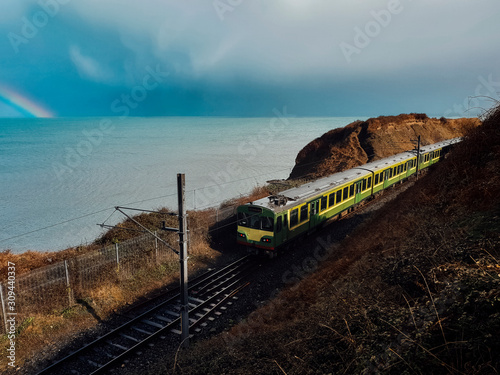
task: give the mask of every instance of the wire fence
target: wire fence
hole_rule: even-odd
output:
[[[62,311],[74,305],[77,300],[86,298],[91,290],[110,283],[123,283],[129,281],[141,273],[149,272],[156,267],[161,266],[174,272],[178,270],[179,257],[169,247],[174,248],[178,247],[177,237],[160,232],[154,234],[166,242],[166,244],[149,233],[87,253],[47,266],[36,269],[16,277],[14,285],[6,281],[0,283],[1,307],[0,311],[2,326],[0,332],[8,333],[8,318],[15,313],[17,323],[35,313],[45,314]],[[213,209],[211,222],[214,223],[211,232],[234,222],[235,206]],[[188,234],[188,244],[191,243],[189,236],[198,229],[194,228]],[[9,293],[10,289],[14,291],[15,296]],[[15,302],[14,306],[8,302]]]
[[[78,298],[85,298],[90,290],[106,283],[119,283],[133,278],[139,273],[144,272],[160,265],[178,264],[178,256],[162,242],[149,233],[141,236],[63,261],[31,271],[27,273],[17,276],[14,283],[5,281],[0,284],[1,309],[0,313],[3,323],[1,331],[7,334],[7,319],[15,314],[18,322],[30,314],[39,313],[45,314],[57,311],[61,311],[72,306]],[[173,247],[177,245],[173,235],[163,238],[160,232],[158,235]]]

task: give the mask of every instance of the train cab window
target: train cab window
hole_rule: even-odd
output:
[[[298,224],[298,209],[295,209],[291,211],[290,216],[290,227],[293,227]]]
[[[325,196],[324,195],[321,199],[321,211],[325,210],[327,207],[327,197]]]
[[[329,196],[329,207],[331,207],[335,205],[335,193],[331,193]]]
[[[362,186],[362,191],[366,190],[367,186],[367,180],[365,179],[363,179]]]
[[[349,191],[349,197],[352,197],[354,194],[354,184],[350,186]]]
[[[372,181],[372,177],[370,176],[368,179],[367,184],[367,188],[371,188]]]
[[[269,231],[273,231],[274,227],[274,225],[273,218],[263,216],[262,218],[261,216],[261,226],[262,230]]]
[[[336,202],[337,204],[341,202],[342,200],[342,190],[340,190],[336,192]]]
[[[239,212],[238,215],[238,225],[247,227],[249,222],[247,214],[242,212]]]
[[[252,228],[257,229],[261,229],[261,221],[259,216],[255,214],[254,214],[249,217],[249,227]]]
[[[282,230],[282,216],[279,216],[277,220],[276,231],[278,233],[280,233]]]
[[[307,220],[308,218],[308,205],[305,205],[301,207],[300,212],[300,222],[303,222]]]
[[[348,197],[348,187],[345,187],[343,190],[343,198],[345,201]]]

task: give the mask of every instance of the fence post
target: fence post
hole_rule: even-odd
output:
[[[8,331],[7,318],[6,314],[5,303],[3,293],[3,283],[0,283],[0,296],[2,307],[3,320],[4,320],[5,333],[6,335]]]
[[[73,305],[72,288],[71,290],[70,278],[69,274],[68,261],[66,260],[64,260],[64,265],[66,281],[66,285],[68,294],[69,307],[71,307]]]
[[[155,231],[154,234],[155,238],[154,236],[155,244],[155,261],[157,265],[159,263],[158,254],[158,244],[157,231]]]
[[[117,271],[118,273],[120,269],[119,254],[119,247],[118,243],[115,243],[116,262],[117,264]]]

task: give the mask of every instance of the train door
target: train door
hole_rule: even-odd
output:
[[[286,229],[284,225],[284,215],[281,215],[277,217],[277,218],[275,230],[275,246],[279,246],[281,244],[285,241],[285,237]]]
[[[319,199],[310,203],[310,228],[314,227],[320,223],[319,210],[320,212],[320,201]]]
[[[357,203],[361,201],[362,200],[361,198],[362,186],[363,182],[362,180],[355,183],[355,203]]]
[[[392,168],[391,168],[384,170],[384,188],[390,187],[389,186],[389,180],[392,176]]]

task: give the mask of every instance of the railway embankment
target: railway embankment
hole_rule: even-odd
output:
[[[166,370],[181,374],[217,373],[261,374],[278,373],[298,374],[371,373],[495,374],[500,367],[500,264],[500,113],[500,107],[491,113],[481,126],[471,129],[448,157],[395,199],[386,204],[365,221],[337,246],[316,250],[323,262],[315,261],[316,271],[305,275],[304,267],[313,267],[313,260],[297,265],[282,273],[291,283],[286,289],[231,329],[178,354],[174,364],[167,358],[161,359],[141,373],[156,374]]]
[[[397,116],[382,116],[364,121],[356,121],[342,128],[333,129],[306,145],[297,155],[296,164],[291,173],[290,179],[305,178],[313,179],[339,172],[389,156],[415,148],[417,136],[421,136],[421,144],[426,145],[457,137],[463,136],[469,129],[479,126],[480,122],[477,118],[442,119],[430,118],[424,114],[402,114]]]
[[[448,234],[449,230],[440,232],[439,225],[433,227],[424,216],[417,215],[424,202],[432,202],[431,196],[411,196],[396,207],[413,207],[415,217],[409,219],[393,208],[383,212],[391,219],[384,228],[376,219],[369,219],[376,213],[375,209],[369,214],[361,214],[334,226],[335,233],[321,232],[319,236],[301,240],[292,254],[262,267],[261,280],[246,297],[240,300],[247,305],[243,313],[237,312],[219,321],[217,328],[210,329],[206,336],[218,335],[207,344],[201,343],[190,351],[178,353],[178,363],[188,373],[222,373],[226,372],[255,373],[266,373],[274,371],[284,362],[287,369],[296,369],[299,373],[308,368],[312,371],[320,372],[332,362],[325,361],[320,370],[316,370],[315,363],[318,359],[308,353],[317,347],[308,345],[308,341],[317,341],[317,345],[331,346],[330,350],[337,351],[343,349],[330,343],[338,341],[347,345],[345,349],[346,358],[352,360],[355,353],[371,343],[371,339],[385,343],[375,334],[358,338],[357,345],[344,338],[354,334],[350,327],[355,327],[357,332],[371,326],[362,319],[374,298],[380,300],[374,306],[378,308],[386,304],[385,295],[379,295],[374,291],[387,289],[386,280],[380,276],[388,270],[377,271],[379,251],[383,254],[382,259],[388,259],[385,264],[394,273],[387,276],[387,280],[394,280],[392,289],[388,289],[387,294],[401,292],[398,301],[407,304],[399,307],[414,316],[420,305],[431,302],[400,290],[425,287],[424,279],[416,280],[411,279],[416,273],[425,275],[432,293],[437,293],[432,271],[423,264],[405,260],[404,250],[408,252],[410,259],[432,259],[423,239],[438,239]],[[95,324],[86,310],[77,306],[61,313],[56,312],[47,317],[36,317],[21,334],[20,338],[32,349],[51,346],[63,336],[77,335],[79,330],[89,328]],[[232,237],[234,229],[228,227],[228,232],[219,236],[208,235],[213,215],[209,212],[198,212],[191,215],[201,229],[193,239],[197,249],[208,264],[234,251]],[[163,373],[172,369],[173,356],[164,357],[157,349],[145,363],[160,365],[140,366],[140,373]],[[110,297],[115,302],[115,295],[106,288],[100,295],[101,299],[89,299],[89,303],[102,319],[121,307],[108,304]],[[469,217],[454,213],[451,227],[459,226],[456,243],[450,241],[445,245],[436,244],[432,252],[444,249],[464,247],[462,233]],[[124,231],[112,230],[91,246],[98,246],[125,240],[131,235]],[[154,287],[147,277],[142,281],[148,288],[133,291],[127,290],[127,297],[119,300],[124,303],[131,303],[142,293],[151,292]],[[54,260],[55,253],[34,257],[32,262],[18,262],[26,265],[27,270]],[[490,264],[500,256],[488,247],[486,251],[492,255],[479,251],[482,257],[475,253],[471,256],[477,261],[489,260]],[[488,228],[499,221],[490,223],[489,215],[478,217],[477,227],[470,229],[474,233],[483,227]],[[392,237],[368,236],[365,244],[356,242],[356,230],[364,236],[368,233],[389,233]],[[326,325],[345,336],[333,336],[328,332],[307,329],[308,324],[315,328]],[[304,351],[296,351],[297,355],[304,361],[304,367],[294,367],[295,347],[304,342]],[[150,215],[143,215],[144,224],[153,227],[157,226],[157,218]],[[404,236],[409,239],[414,238],[415,248],[397,242]],[[85,248],[70,249],[62,257],[91,250]],[[267,195],[266,188],[258,189],[250,200]],[[432,217],[435,223],[446,222],[450,218],[445,216]],[[384,337],[392,337],[380,327],[371,327]],[[440,319],[428,321],[434,328],[445,319],[440,314]],[[203,351],[201,357],[206,363],[206,367],[192,357],[200,355],[199,349]],[[418,229],[404,234],[401,230],[412,226]],[[355,229],[367,219],[372,220],[360,229]],[[66,330],[67,325],[75,326],[76,321],[78,329]],[[367,277],[362,280],[355,270],[363,273]],[[205,345],[215,345],[216,349],[209,351]],[[276,298],[272,298],[284,287],[285,291]],[[423,346],[435,355],[434,347]],[[259,306],[265,306],[248,316],[248,314]],[[333,288],[340,294],[327,294]],[[330,306],[333,300],[344,304]],[[269,333],[276,333],[276,337],[266,338]],[[387,303],[385,314],[393,305]],[[249,364],[259,364],[254,371]],[[223,240],[226,233],[231,243]],[[26,350],[27,358],[34,356]],[[405,313],[394,307],[394,312]],[[449,207],[458,207],[459,201]],[[334,362],[340,365],[340,359],[336,358]],[[393,320],[388,321],[401,329]],[[263,368],[258,358],[265,362]],[[463,127],[475,128],[474,124]],[[247,361],[245,356],[251,356],[251,360]],[[481,148],[473,152],[482,153]],[[366,258],[368,252],[373,258]],[[498,244],[493,237],[493,245]],[[131,223],[123,222],[124,227]],[[484,194],[492,193],[486,189]],[[272,342],[276,348],[269,347]],[[352,368],[346,367],[346,373]],[[231,364],[231,357],[236,361]],[[344,153],[349,154],[348,147]],[[356,297],[355,302],[349,299]],[[316,272],[320,266],[322,271]],[[61,350],[59,346],[53,350]],[[441,125],[446,121],[440,120]],[[441,209],[446,206],[443,202]]]

